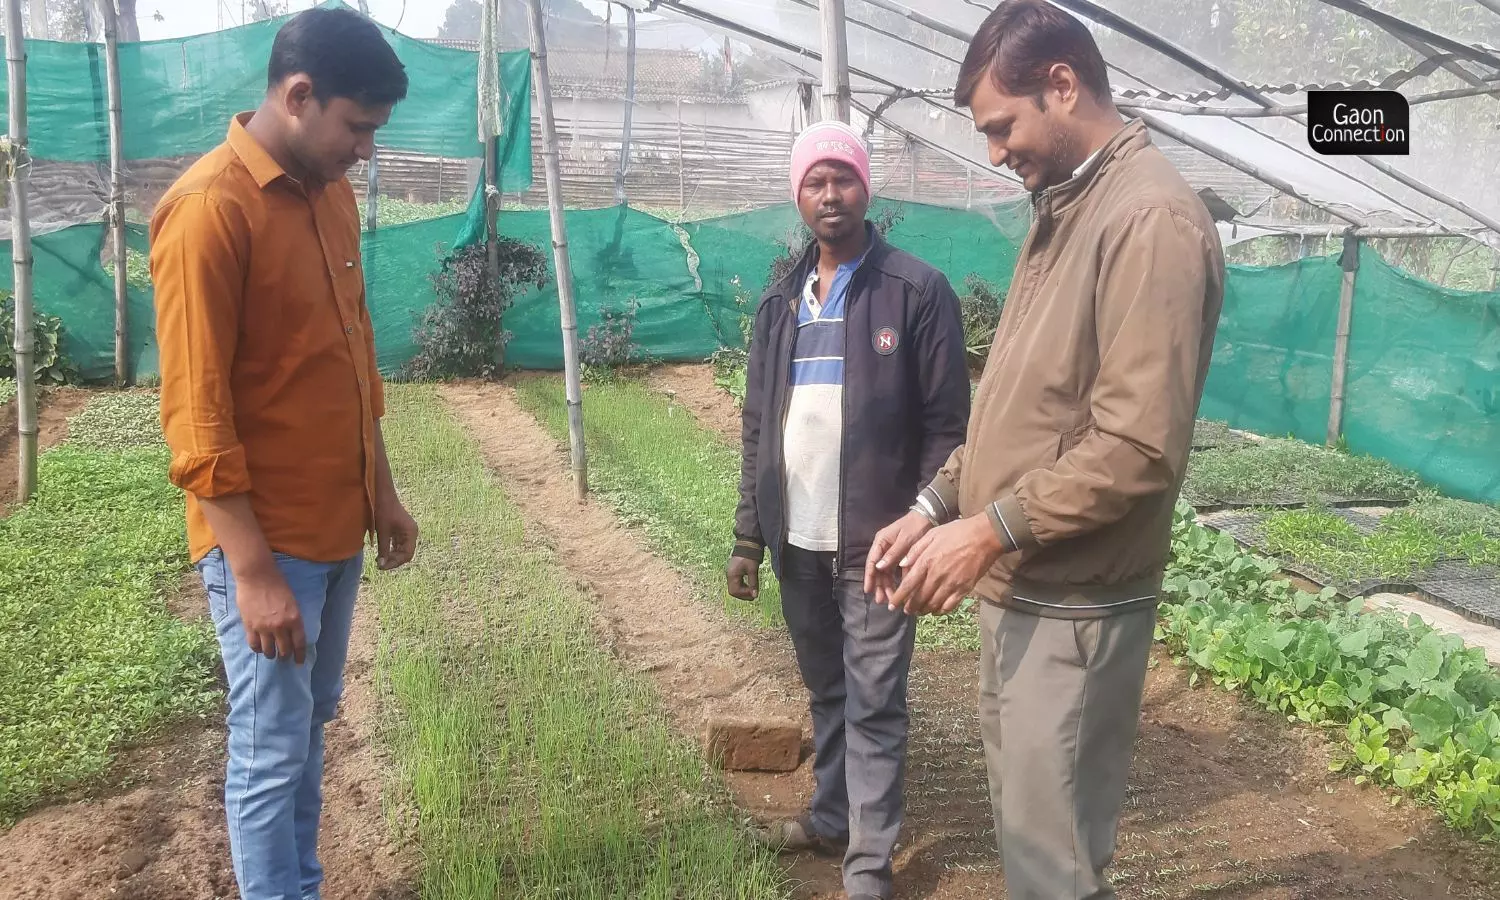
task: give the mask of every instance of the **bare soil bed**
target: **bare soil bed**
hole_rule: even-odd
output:
[[[1328,773],[1329,746],[1319,733],[1297,728],[1216,689],[1190,688],[1183,674],[1160,652],[1153,658],[1115,875],[1122,898],[1500,898],[1500,865],[1493,850],[1450,833],[1426,808],[1390,805],[1389,795]],[[652,674],[682,733],[697,740],[706,715],[719,708],[750,715],[795,716],[807,728],[804,696],[786,635],[748,628],[696,597],[693,587],[600,503],[573,500],[565,451],[516,403],[509,385],[467,385],[448,388],[444,394],[524,513],[598,602],[600,636],[629,667]],[[898,861],[898,898],[1003,898],[1003,881],[993,839],[976,713],[977,659],[973,653],[922,650],[915,659],[911,690],[913,720],[907,791],[908,823]],[[710,369],[679,366],[655,371],[650,382],[732,443],[738,440],[737,415],[729,398],[713,388]],[[796,813],[804,807],[812,785],[808,760],[792,775],[729,774],[729,782],[747,815],[758,818]],[[838,898],[839,869],[828,861],[799,857],[789,862],[799,898]]]
[[[45,450],[67,439],[68,419],[78,413],[86,404],[90,395],[88,391],[75,388],[50,388],[43,391],[40,396],[39,421],[40,432],[38,438],[39,450]],[[4,516],[15,500],[18,485],[20,449],[17,428],[17,400],[0,404],[0,516]]]
[[[231,867],[222,798],[225,757],[225,733],[220,716],[208,722],[182,724],[156,742],[123,753],[109,785],[35,811],[0,836],[0,900],[227,900],[238,896]],[[340,717],[328,727],[324,785],[325,805],[320,855],[327,875],[323,896],[329,900],[407,900],[415,897],[412,856],[389,839],[391,828],[382,809],[381,792],[386,767],[375,744],[377,693],[372,679],[378,626],[368,605],[358,611]],[[206,599],[197,578],[189,575],[169,604],[175,613],[188,619],[206,615]]]

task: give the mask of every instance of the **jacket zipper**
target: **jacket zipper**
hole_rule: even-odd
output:
[[[849,370],[848,349],[848,333],[853,303],[857,295],[856,288],[862,285],[855,280],[862,275],[864,266],[875,246],[872,242],[867,248],[856,269],[850,275],[850,279],[845,291],[843,316],[844,320],[842,356],[845,368],[845,382],[840,391],[841,411],[840,455],[838,505],[838,539],[832,568],[833,580],[837,582],[844,559],[846,528],[845,502],[846,488],[846,460],[848,425],[848,383],[847,374]]]
[[[840,392],[841,412],[840,455],[838,505],[838,538],[832,566],[832,578],[838,581],[844,550],[845,520],[845,458],[847,427],[847,384]],[[802,289],[788,299],[791,317],[791,338],[786,355],[785,379],[780,413],[781,429],[778,439],[784,442],[786,420],[789,410],[800,308],[806,292],[806,280],[804,276]],[[861,273],[870,253],[874,248],[873,243],[868,246],[859,266],[851,276],[845,295],[843,342],[843,357],[847,374],[848,331],[850,303],[855,293],[855,277]],[[783,512],[787,509],[785,458],[783,452],[779,475]],[[783,532],[779,538],[784,548],[787,540],[788,525],[784,523]]]
[[[844,361],[845,383],[841,385],[840,395],[841,413],[839,475],[836,548],[832,566],[832,574],[834,582],[838,581],[844,550],[844,541],[846,532],[845,481],[848,420],[848,395],[847,374],[849,370],[848,361],[848,332],[854,273],[845,294],[844,321],[841,355]]]
[[[785,448],[785,433],[791,395],[795,357],[795,344],[798,328],[798,316],[802,298],[800,293],[793,295],[795,299],[789,300],[791,310],[790,334],[785,354],[786,359],[782,395],[782,401],[779,415],[780,423],[777,439],[781,445],[777,449],[777,455],[781,462],[778,468],[778,474],[781,497],[783,528],[778,540],[780,544],[778,556],[783,556],[788,543],[789,525]]]

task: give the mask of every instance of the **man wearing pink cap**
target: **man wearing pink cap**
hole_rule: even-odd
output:
[[[816,787],[808,810],[797,819],[772,825],[768,838],[777,848],[843,856],[845,890],[853,900],[883,900],[892,896],[892,854],[903,819],[903,787],[908,721],[906,693],[916,620],[876,603],[863,587],[863,569],[876,531],[900,518],[964,437],[970,396],[958,299],[943,273],[888,244],[865,219],[871,201],[869,155],[858,133],[841,123],[824,123],[807,130],[793,146],[790,192],[815,240],[790,274],[767,290],[756,315],[743,416],[743,458],[735,546],[727,570],[729,594],[747,600],[758,597],[758,572],[766,550],[782,585],[783,609],[809,696],[814,735]]]

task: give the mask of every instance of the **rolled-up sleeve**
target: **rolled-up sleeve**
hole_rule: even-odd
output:
[[[189,194],[174,200],[154,216],[151,252],[161,376],[161,414],[165,438],[171,452],[170,479],[175,485],[203,500],[249,492],[251,484],[245,451],[236,432],[230,377],[238,340],[243,303],[245,261],[248,255],[248,228],[212,198],[201,194]]]

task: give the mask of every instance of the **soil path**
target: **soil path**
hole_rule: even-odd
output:
[[[222,803],[225,734],[220,712],[208,723],[185,723],[157,743],[124,754],[107,789],[91,791],[86,798],[39,809],[0,836],[0,900],[227,900],[238,896],[232,872]],[[381,791],[386,766],[374,742],[378,699],[372,677],[378,628],[372,603],[362,603],[357,615],[340,718],[328,727],[324,784],[325,806],[320,856],[327,875],[323,895],[328,900],[409,900],[415,898],[412,859],[389,839],[390,828],[382,808]],[[188,577],[170,605],[180,616],[195,618],[206,614],[206,600],[195,577]]]
[[[1288,725],[1217,690],[1189,688],[1184,674],[1158,653],[1150,674],[1115,875],[1122,898],[1230,897],[1239,898],[1500,898],[1500,865],[1491,849],[1453,836],[1425,808],[1390,807],[1387,795],[1328,772],[1329,746],[1319,734]],[[697,740],[705,714],[720,706],[751,714],[794,715],[807,726],[803,693],[785,634],[751,630],[697,597],[692,585],[655,555],[601,503],[573,501],[565,452],[515,401],[509,385],[464,385],[446,389],[443,396],[475,437],[531,525],[555,544],[560,558],[598,600],[601,637],[629,667],[652,674],[681,731]],[[992,834],[975,708],[976,656],[952,651],[918,651],[911,685],[912,727],[908,784],[908,824],[898,861],[898,898],[989,898],[1005,896]],[[704,367],[668,367],[653,374],[651,382],[732,442],[737,440],[736,412],[728,398],[712,390],[712,373]],[[729,781],[746,813],[758,817],[794,813],[804,806],[812,780],[806,761],[798,772],[783,776],[730,774]],[[840,887],[836,865],[801,857],[790,861],[798,898],[835,898]]]
[[[91,392],[75,388],[50,388],[43,391],[40,400],[38,441],[40,450],[45,450],[66,440],[69,418],[77,414],[86,405]],[[0,404],[0,516],[4,516],[16,497],[19,475],[19,444],[16,400]]]

